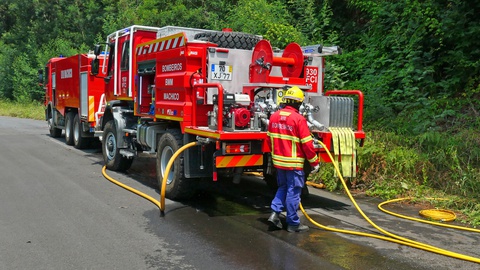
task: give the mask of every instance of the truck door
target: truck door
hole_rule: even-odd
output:
[[[57,98],[56,89],[56,73],[53,68],[54,67],[51,67],[52,71],[48,73],[49,80],[50,78],[51,87],[51,91],[52,103],[54,107],[56,107],[58,102]]]
[[[106,95],[107,101],[114,99],[132,100],[134,95],[135,82],[134,77],[137,73],[135,64],[133,60],[135,46],[141,43],[152,40],[156,38],[157,32],[161,28],[142,26],[132,26],[115,32],[106,37],[109,44],[109,53],[106,82],[107,86]]]
[[[45,103],[46,107],[50,102],[54,107],[56,105],[55,96],[55,91],[53,86],[52,88],[52,73],[51,69],[52,63],[50,62],[45,66],[43,75],[44,74],[45,74],[43,80],[44,78],[43,84],[45,92]]]
[[[122,43],[121,46],[121,50],[120,69],[119,67],[120,73],[120,92],[122,96],[125,96],[132,97],[132,92],[130,82],[131,81],[130,74],[130,41],[127,37]]]
[[[107,75],[105,79],[106,88],[107,90],[105,94],[108,100],[120,99],[124,99],[131,96],[131,91],[128,86],[129,86],[128,54],[128,36],[118,36],[110,41],[109,47],[107,71]]]
[[[106,83],[107,83],[107,95],[110,99],[127,98],[132,98],[132,92],[130,83],[131,79],[130,64],[130,35],[123,35],[125,36],[120,36],[113,40],[109,45],[109,52]]]

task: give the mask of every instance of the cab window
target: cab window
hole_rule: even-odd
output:
[[[121,70],[128,70],[129,66],[130,47],[130,43],[129,40],[127,40],[123,43],[122,50],[121,66]]]
[[[50,76],[49,72],[49,68],[50,67],[46,66],[44,72],[44,83],[45,85],[49,83],[50,79],[49,81]]]
[[[115,59],[115,43],[113,42],[109,44],[109,51],[108,66],[107,68],[108,72],[108,76],[113,76],[114,70],[113,66]]]

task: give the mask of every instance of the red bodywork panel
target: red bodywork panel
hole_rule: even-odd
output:
[[[91,75],[91,62],[94,56],[89,56],[85,54],[79,54],[70,57],[60,58],[53,58],[47,63],[46,68],[47,83],[44,85],[46,94],[45,99],[45,105],[50,105],[64,116],[71,109],[76,109],[83,118],[84,121],[92,122],[92,126],[94,126],[94,119],[93,114],[100,101],[101,96],[104,92],[104,82],[102,78]],[[103,57],[99,57],[100,63],[103,63]],[[83,101],[85,102],[83,107],[81,106]]]
[[[155,66],[156,72],[149,74],[144,74],[139,76],[136,91],[136,100],[142,101],[135,104],[135,109],[136,115],[144,117],[150,117],[161,120],[170,120],[179,122],[182,130],[190,126],[207,126],[207,112],[212,109],[212,105],[207,105],[197,106],[193,88],[193,75],[201,71],[202,67],[206,67],[206,51],[208,47],[216,47],[216,45],[211,43],[188,43],[183,33],[178,34],[158,39],[144,43],[138,46],[136,54],[137,64],[140,70],[148,69]],[[149,85],[153,86],[155,90],[147,91]]]

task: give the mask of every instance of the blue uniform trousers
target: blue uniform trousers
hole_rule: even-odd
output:
[[[300,197],[302,189],[304,185],[305,174],[303,170],[285,170],[276,168],[277,176],[278,189],[276,193],[275,197],[272,201],[271,205],[271,209],[275,212],[279,213],[286,210],[286,221],[288,225],[300,225],[300,220],[297,212],[300,202]]]

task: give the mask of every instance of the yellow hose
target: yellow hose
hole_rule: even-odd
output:
[[[456,219],[456,215],[453,211],[442,209],[427,209],[423,210],[420,210],[419,213],[421,216],[435,220],[443,222],[450,222],[455,220]]]
[[[360,232],[347,230],[343,230],[329,227],[322,225],[316,222],[308,215],[304,209],[302,204],[300,204],[300,208],[305,217],[311,222],[315,225],[325,230],[343,233],[370,237],[380,239],[424,250],[443,255],[447,256],[472,262],[480,263],[480,258],[478,258],[458,253],[446,250],[420,242],[417,242],[389,232],[381,228],[368,218],[358,205],[355,200],[351,194],[341,173],[336,163],[332,163],[334,166],[337,173],[340,178],[346,192],[348,196],[357,210],[364,219],[375,228],[386,236],[382,236],[378,235]],[[319,141],[326,150],[331,160],[334,160],[330,152],[326,146],[320,141]]]
[[[306,181],[306,185],[314,187],[320,189],[324,189],[326,188],[325,184],[321,183],[315,183],[310,181]]]
[[[166,180],[167,178],[174,161],[178,155],[179,155],[186,149],[193,146],[197,145],[197,142],[192,142],[183,146],[174,153],[174,154],[170,159],[166,167],[166,168],[163,179],[162,180],[161,191],[160,201],[161,199],[160,208],[161,212],[161,216],[164,216],[165,204],[165,200]]]
[[[120,182],[116,180],[109,176],[106,172],[106,167],[105,165],[102,169],[102,173],[105,178],[115,184],[121,187],[138,195],[150,201],[154,204],[159,208],[161,207],[159,201],[148,195],[135,189]]]
[[[479,229],[470,228],[466,227],[447,224],[436,222],[434,222],[422,219],[415,218],[403,215],[389,211],[383,208],[384,205],[391,203],[407,200],[411,200],[414,198],[408,197],[406,198],[402,198],[394,199],[383,202],[378,205],[378,208],[382,211],[386,213],[397,217],[428,224],[438,226],[455,229],[468,231],[473,232],[480,233]],[[440,200],[437,198],[427,198],[425,199],[432,200]]]
[[[166,180],[175,159],[186,149],[190,147],[194,146],[198,144],[197,142],[192,142],[183,146],[176,151],[170,159],[166,167],[164,176],[162,180],[162,184],[160,190],[160,201],[157,200],[146,194],[124,184],[116,180],[109,176],[106,172],[106,165],[102,169],[102,173],[104,177],[113,183],[144,198],[150,201],[158,207],[161,211],[160,215],[163,216],[166,214],[164,213],[165,207],[165,198]]]

